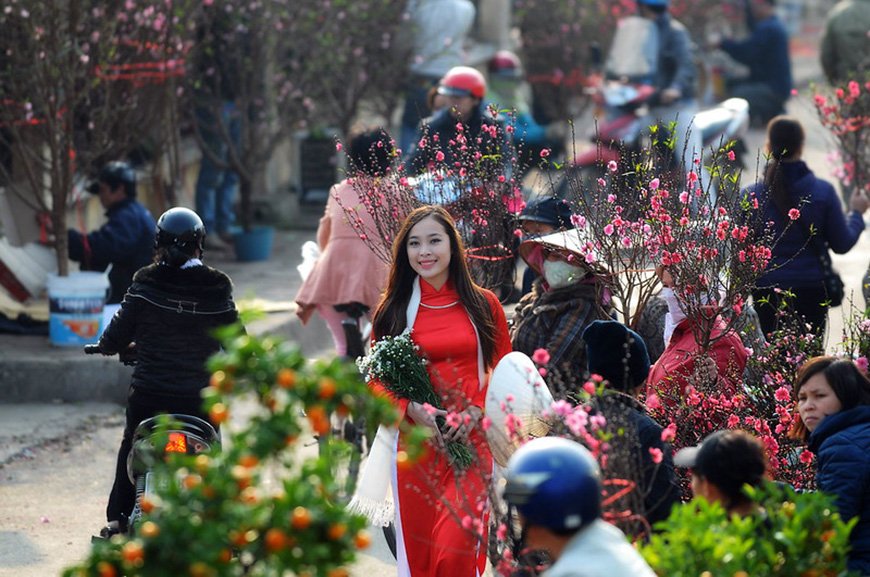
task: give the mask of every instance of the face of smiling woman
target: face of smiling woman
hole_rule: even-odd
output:
[[[407,239],[406,248],[410,265],[415,272],[437,290],[445,284],[449,275],[449,267],[451,256],[450,239],[444,228],[434,217],[430,216],[425,218],[412,227]]]

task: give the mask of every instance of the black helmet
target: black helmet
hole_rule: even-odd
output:
[[[98,183],[105,183],[113,190],[122,184],[128,197],[136,197],[136,174],[132,166],[125,162],[119,161],[114,161],[106,164],[100,171],[97,180],[88,187],[88,191],[93,194],[97,194],[99,190]]]
[[[168,210],[161,215],[157,222],[157,226],[155,242],[155,248],[174,248],[191,257],[196,249],[202,250],[204,240],[206,236],[205,226],[199,216],[192,210],[181,207],[176,207]]]

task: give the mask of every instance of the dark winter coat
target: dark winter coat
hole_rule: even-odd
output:
[[[150,392],[169,395],[195,395],[208,384],[209,376],[205,368],[206,360],[220,349],[220,344],[210,334],[215,328],[236,322],[238,315],[232,296],[232,283],[228,276],[219,270],[204,265],[181,269],[162,264],[152,264],[138,271],[121,307],[100,339],[100,348],[107,353],[123,352],[131,341],[136,343],[137,364],[133,374],[132,387]]]
[[[643,405],[631,396],[617,391],[606,391],[604,395],[594,398],[593,408],[605,417],[608,430],[618,431],[610,442],[611,448],[608,453],[608,465],[605,475],[608,479],[624,479],[633,481],[638,485],[627,497],[625,503],[618,501],[614,505],[620,509],[624,507],[644,517],[650,526],[667,518],[674,504],[680,502],[680,490],[676,478],[670,444],[661,441],[663,427],[648,415]],[[649,449],[659,449],[662,453],[661,463],[655,463]]]
[[[107,302],[111,304],[120,303],[133,278],[136,271],[152,262],[156,227],[156,222],[148,210],[133,198],[128,198],[108,208],[106,212],[107,222],[97,230],[85,235],[75,230],[70,229],[68,235],[69,257],[74,261],[82,263],[81,270],[104,272],[112,264],[109,278],[111,290]]]
[[[721,42],[721,49],[737,61],[749,67],[749,82],[765,84],[778,96],[785,100],[790,96],[793,84],[792,79],[788,34],[781,20],[775,15],[755,23],[749,36],[743,40],[726,39]]]
[[[681,100],[688,100],[695,97],[695,87],[697,76],[694,55],[694,45],[685,26],[665,12],[655,20],[659,36],[659,50],[655,83],[655,87],[660,91],[672,88],[681,91]]]
[[[817,474],[816,479],[819,490],[834,496],[839,513],[844,520],[857,516],[859,520],[852,530],[850,537],[851,549],[848,560],[848,568],[870,576],[870,406],[864,405],[839,412],[824,418],[809,437],[809,449],[817,455]]]
[[[769,198],[767,188],[760,182],[747,188],[745,192],[756,195],[760,209],[764,211],[764,222],[772,221],[778,241],[774,247],[768,270],[757,282],[758,287],[785,287],[789,288],[820,287],[824,276],[819,257],[819,248],[826,251],[828,246],[837,254],[845,254],[856,244],[865,226],[862,215],[853,211],[845,217],[839,197],[830,182],[817,178],[803,161],[781,163],[779,175],[792,200],[792,205],[798,207],[801,213],[800,219],[791,224],[782,236],[787,218]],[[812,242],[807,242],[810,230],[815,231]]]
[[[482,169],[483,173],[496,175],[502,174],[509,178],[511,148],[504,128],[499,120],[494,118],[480,107],[476,107],[468,118],[461,123],[451,115],[448,109],[441,110],[434,115],[422,121],[417,137],[405,157],[404,164],[406,172],[410,175],[418,175],[428,171],[432,168],[448,167],[454,169],[454,163],[461,160],[471,163],[473,152],[459,152],[460,146],[452,144],[461,135],[466,135],[469,151],[476,151],[488,158],[487,162],[496,163],[496,167]],[[437,161],[436,157],[439,151],[445,155],[443,161]],[[422,139],[426,141],[425,146],[419,146]],[[457,127],[460,123],[463,127],[461,132]]]
[[[533,282],[532,292],[522,297],[511,320],[510,333],[514,350],[522,352],[531,357],[537,349],[545,349],[551,357],[546,365],[547,374],[545,378],[555,397],[564,398],[566,393],[577,390],[584,382],[587,372],[587,359],[586,344],[582,336],[584,330],[593,320],[611,320],[607,309],[600,302],[601,287],[596,284],[574,283],[564,287],[546,290],[541,277]]]

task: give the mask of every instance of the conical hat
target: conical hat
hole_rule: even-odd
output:
[[[504,356],[495,367],[491,377],[486,399],[486,414],[492,423],[485,433],[494,459],[500,466],[504,467],[512,453],[529,438],[544,436],[549,432],[550,426],[541,416],[542,411],[550,408],[553,402],[552,394],[532,360],[522,352],[514,351]],[[512,436],[508,431],[507,424],[509,415],[519,420],[519,425],[515,427],[516,434]]]
[[[588,233],[575,229],[570,229],[563,231],[559,231],[543,236],[530,238],[520,243],[519,253],[528,266],[538,273],[542,274],[543,256],[543,250],[547,249],[573,255],[573,263],[584,267],[596,275],[608,274],[602,263],[586,261],[587,244],[585,238],[580,236]]]

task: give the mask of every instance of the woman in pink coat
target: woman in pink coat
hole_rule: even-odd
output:
[[[298,315],[305,325],[316,310],[325,321],[332,335],[337,353],[342,356],[347,355],[347,343],[342,323],[349,316],[344,312],[340,312],[334,307],[351,303],[360,303],[369,309],[368,317],[378,303],[387,281],[388,265],[379,259],[360,236],[359,229],[374,230],[371,215],[362,207],[356,188],[346,179],[332,187],[317,233],[317,240],[321,254],[310,273],[301,286],[295,298]],[[351,164],[359,173],[354,178],[380,179],[385,177],[393,159],[393,142],[384,130],[373,130],[352,138],[348,153]],[[349,216],[359,220],[355,228],[349,220]]]

